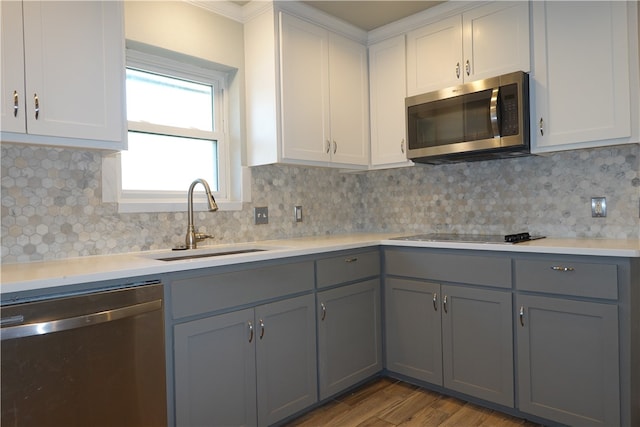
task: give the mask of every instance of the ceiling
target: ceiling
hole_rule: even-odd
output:
[[[426,0],[324,0],[304,1],[301,2],[334,16],[366,31],[372,30],[442,3],[447,0],[432,1]],[[230,0],[241,6],[249,2],[251,0]]]
[[[417,1],[401,0],[322,0],[320,1],[301,1],[304,3],[343,20],[364,30],[369,31],[395,21],[432,7],[444,1],[433,1],[421,0]]]

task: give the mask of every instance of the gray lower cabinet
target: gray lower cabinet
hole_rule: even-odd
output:
[[[374,279],[319,292],[317,296],[318,308],[318,347],[320,399],[324,399],[340,392],[382,370],[381,314],[380,305],[380,280]]]
[[[387,370],[503,405],[512,407],[514,403],[513,378],[513,354],[511,293],[507,291],[441,284],[401,278],[387,278],[385,286]]]
[[[517,339],[519,410],[569,425],[592,426],[621,426],[621,402],[618,292],[617,267],[614,263],[591,263],[572,259],[556,260],[550,259],[516,260],[516,288],[522,291],[516,297],[518,316],[516,331]],[[549,295],[528,294],[528,292],[544,292]]]
[[[517,297],[517,305],[522,308],[522,318],[517,332],[520,410],[569,425],[592,426],[620,426],[620,398],[618,352],[618,314],[616,305],[525,295]]]
[[[230,426],[270,425],[315,403],[317,398],[315,319],[315,303],[313,295],[309,294],[251,308],[176,325],[174,330],[175,354],[176,419],[179,426],[225,425]]]

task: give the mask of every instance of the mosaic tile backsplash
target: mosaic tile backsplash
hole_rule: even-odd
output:
[[[556,153],[551,155],[435,166],[429,165],[352,174],[332,169],[279,165],[252,168],[252,203],[245,203],[241,211],[195,212],[195,222],[200,231],[216,235],[205,244],[238,242],[354,232],[457,232],[487,234],[500,234],[524,231],[556,237],[640,238],[640,144]],[[187,222],[186,213],[119,214],[115,204],[101,202],[101,154],[97,152],[10,144],[1,145],[1,229],[2,263],[10,263],[170,248],[183,242]],[[606,218],[591,218],[590,200],[593,195],[607,197],[608,213]],[[253,208],[257,206],[269,206],[269,225],[253,225]],[[303,205],[304,222],[294,222],[293,207]]]

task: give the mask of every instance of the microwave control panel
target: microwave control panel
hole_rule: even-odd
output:
[[[518,110],[517,84],[511,84],[509,85],[500,87],[500,98],[501,106],[500,110],[502,115],[501,120],[501,136],[519,135]]]

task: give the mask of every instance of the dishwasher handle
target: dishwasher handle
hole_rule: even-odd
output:
[[[146,302],[107,310],[74,317],[7,327],[0,329],[0,341],[18,338],[41,335],[95,325],[134,316],[145,313],[157,310],[162,308],[162,300],[159,299]]]

